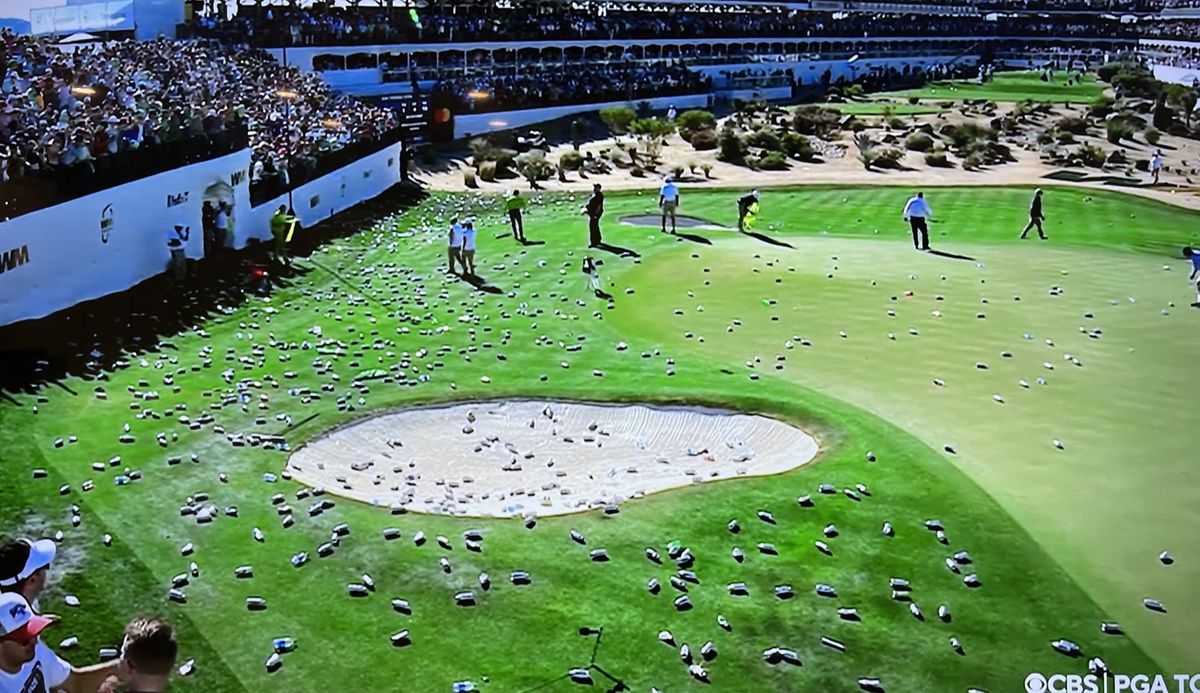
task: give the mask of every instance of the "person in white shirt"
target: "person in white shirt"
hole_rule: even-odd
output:
[[[1161,150],[1155,152],[1150,161],[1150,168],[1152,175],[1152,184],[1156,185],[1159,184],[1160,175],[1165,163]]]
[[[458,217],[456,216],[451,218],[451,224],[448,239],[448,260],[450,273],[455,274],[455,264],[462,264],[461,249],[463,241],[463,228],[459,223]]]
[[[906,222],[910,223],[914,245],[917,250],[925,251],[929,250],[927,219],[932,216],[932,211],[925,199],[922,192],[918,192],[915,196],[908,200],[903,211],[903,217]]]
[[[229,221],[228,206],[223,201],[218,203],[218,207],[214,223],[216,244],[220,249],[229,248],[232,244],[228,233]]]
[[[22,595],[16,592],[0,593],[0,693],[49,693],[53,690],[69,693],[93,693],[109,676],[120,675],[120,659],[83,668],[75,668],[59,657],[40,640],[40,633],[55,623],[54,619],[36,614]]]
[[[677,116],[677,111],[674,105],[670,105],[667,112],[667,118],[668,122],[674,122]]]
[[[673,181],[673,177],[668,174],[660,190],[659,203],[661,214],[662,232],[666,233],[667,218],[671,219],[671,234],[676,234],[677,230],[676,223],[676,212],[680,199],[680,193]]]
[[[476,276],[475,271],[476,237],[476,231],[473,224],[473,218],[467,218],[464,222],[462,228],[462,247],[461,260],[465,274],[473,277]]]

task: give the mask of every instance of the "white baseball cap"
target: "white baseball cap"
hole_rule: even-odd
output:
[[[27,643],[35,638],[48,627],[54,623],[54,619],[36,614],[22,595],[14,592],[0,594],[0,640],[6,640]]]
[[[11,542],[0,549],[0,586],[7,587],[15,585],[31,576],[35,572],[50,565],[56,554],[56,545],[54,541],[46,539],[38,541],[22,538]]]

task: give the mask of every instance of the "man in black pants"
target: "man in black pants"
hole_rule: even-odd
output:
[[[1042,207],[1042,200],[1043,192],[1039,187],[1035,192],[1034,196],[1031,202],[1029,213],[1029,221],[1019,237],[1025,240],[1030,229],[1036,226],[1040,240],[1048,240],[1043,230],[1043,222],[1045,218]]]
[[[589,218],[589,247],[592,248],[598,247],[602,243],[602,239],[600,227],[600,220],[604,211],[604,196],[601,189],[601,184],[595,183],[593,189],[593,193],[582,210]]]
[[[928,251],[929,247],[927,219],[932,216],[932,211],[923,196],[923,192],[919,192],[908,200],[903,211],[903,219],[910,223],[911,227],[914,245],[917,250]]]

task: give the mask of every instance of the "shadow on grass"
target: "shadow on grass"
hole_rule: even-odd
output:
[[[257,293],[255,284],[266,282],[269,288],[289,285],[293,279],[314,270],[295,266],[280,266],[270,260],[270,247],[259,242],[241,250],[226,252],[188,264],[188,277],[182,282],[171,281],[166,272],[148,279],[124,291],[84,302],[45,317],[0,327],[0,390],[32,392],[42,384],[55,383],[72,374],[92,380],[133,355],[170,347],[169,337],[190,330],[211,316],[237,308]],[[376,220],[422,201],[427,193],[411,186],[397,185],[380,195],[299,233],[289,249],[292,257],[307,257],[328,243],[370,227]],[[250,268],[266,269],[266,279],[251,279]]]
[[[617,246],[602,241],[595,246],[591,246],[592,248],[617,255],[621,257],[640,257],[640,254],[629,248]]]
[[[931,249],[929,254],[952,259],[956,259],[970,261],[975,261],[976,259],[970,256],[943,251],[941,250]]]
[[[743,234],[745,235],[774,246],[783,247],[794,249],[794,246],[784,241],[772,238],[761,233],[748,231]]]
[[[480,276],[473,274],[463,274],[459,277],[480,291],[491,294],[501,294],[502,290],[498,287],[487,283],[486,279]]]
[[[706,245],[713,245],[713,242],[709,239],[705,237],[693,234],[685,233],[677,233],[673,235],[681,239],[695,243]]]

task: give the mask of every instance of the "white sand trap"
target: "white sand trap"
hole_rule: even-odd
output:
[[[339,495],[383,506],[402,505],[410,511],[468,516],[559,515],[582,511],[704,481],[775,474],[799,467],[815,457],[820,447],[810,434],[771,418],[709,409],[523,401],[478,403],[410,410],[376,417],[333,432],[294,452],[288,463],[294,479]]]

